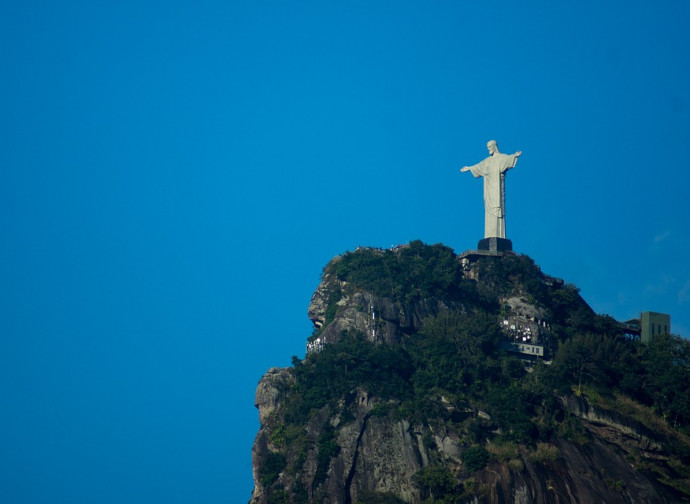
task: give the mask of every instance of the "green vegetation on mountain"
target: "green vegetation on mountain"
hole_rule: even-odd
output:
[[[338,280],[348,283],[350,290],[360,289],[369,291],[376,295],[391,297],[397,301],[406,302],[418,297],[437,297],[441,299],[466,299],[474,302],[477,298],[476,286],[474,282],[463,279],[462,268],[452,250],[440,244],[428,246],[419,241],[414,241],[402,248],[397,253],[390,250],[362,249],[348,253],[329,263],[324,270],[324,274],[334,274]]]

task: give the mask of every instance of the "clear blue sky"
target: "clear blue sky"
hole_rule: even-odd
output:
[[[255,384],[268,367],[289,365],[292,354],[302,356],[311,327],[305,311],[324,265],[333,256],[361,245],[386,247],[415,239],[452,246],[458,253],[475,247],[483,232],[481,183],[458,169],[486,157],[485,142],[494,137],[503,152],[524,151],[508,178],[507,229],[517,251],[531,256],[545,272],[576,284],[595,310],[625,320],[644,310],[670,312],[674,331],[690,337],[690,219],[688,215],[690,112],[690,1],[527,2],[375,2],[89,1],[39,2],[27,0],[0,4],[0,501],[10,504],[111,503],[245,503],[251,495],[251,445],[259,425],[253,404]]]

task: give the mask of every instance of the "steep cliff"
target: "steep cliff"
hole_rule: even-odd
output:
[[[271,368],[259,383],[255,397],[261,423],[252,452],[255,484],[251,503],[325,503],[514,502],[518,503],[603,502],[647,503],[684,502],[690,494],[690,441],[684,433],[688,424],[684,409],[690,401],[677,390],[667,403],[656,401],[649,377],[658,354],[624,338],[614,320],[594,314],[573,286],[543,274],[529,258],[512,254],[493,256],[469,253],[459,257],[446,247],[416,242],[390,250],[361,249],[334,259],[327,266],[307,312],[315,325],[304,361],[294,357],[292,368]],[[684,377],[688,364],[671,351],[672,372]],[[679,348],[686,351],[677,340],[668,340]],[[674,414],[674,427],[666,421]]]

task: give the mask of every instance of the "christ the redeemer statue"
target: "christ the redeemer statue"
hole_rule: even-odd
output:
[[[495,140],[491,140],[486,144],[490,156],[476,165],[461,167],[461,172],[470,171],[475,178],[484,177],[485,230],[485,239],[492,238],[498,238],[505,239],[505,172],[516,165],[518,157],[523,153],[520,151],[510,155],[500,153]]]

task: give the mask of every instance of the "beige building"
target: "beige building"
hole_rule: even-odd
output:
[[[640,341],[648,344],[653,336],[663,334],[669,334],[671,330],[670,315],[668,314],[653,312],[642,312],[640,315]]]

